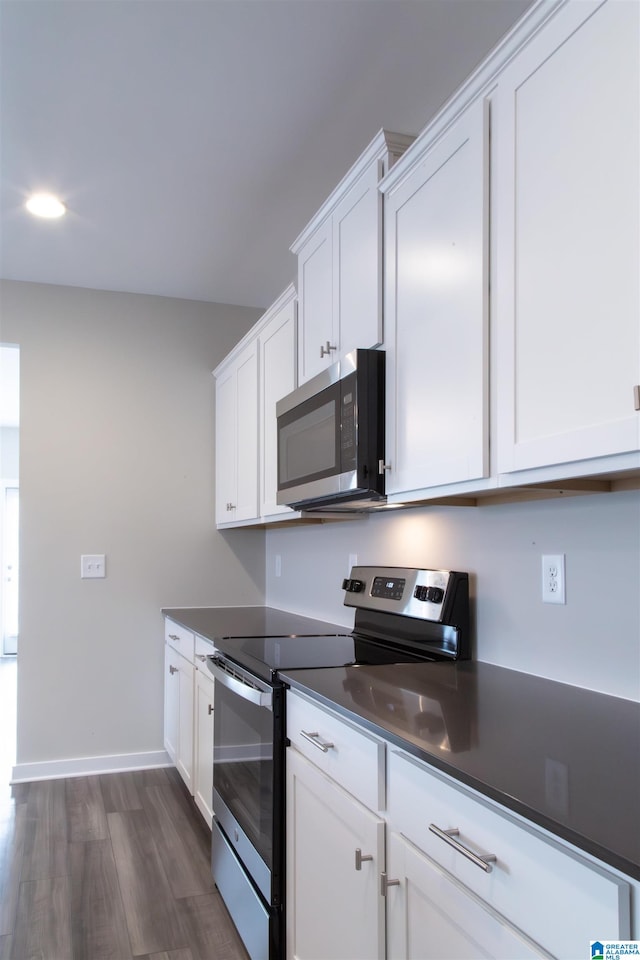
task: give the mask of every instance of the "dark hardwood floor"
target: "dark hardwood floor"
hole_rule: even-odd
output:
[[[247,954],[211,878],[209,862],[210,834],[175,770],[159,769],[16,785],[0,784],[0,960],[183,960],[247,960]]]

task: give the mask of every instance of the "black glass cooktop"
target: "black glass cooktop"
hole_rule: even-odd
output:
[[[279,670],[344,666],[356,663],[354,638],[350,635],[321,635],[315,636],[247,637],[222,638],[215,643],[216,649],[232,660],[264,679],[273,680]]]

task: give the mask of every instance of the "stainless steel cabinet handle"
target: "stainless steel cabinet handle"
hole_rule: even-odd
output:
[[[301,730],[300,735],[306,740],[312,744],[324,753],[328,752],[329,749],[335,746],[333,743],[321,740],[318,732],[308,732]]]
[[[378,474],[383,475],[387,471],[391,470],[391,464],[387,464],[383,459],[379,459],[378,464]]]
[[[634,402],[635,410],[640,412],[640,385],[634,385]]]
[[[208,708],[208,714],[210,715],[213,713],[214,709],[213,705],[209,703]]]
[[[331,344],[329,340],[327,340],[325,345],[320,347],[320,357],[328,356],[332,351],[336,351],[337,347]]]
[[[362,868],[362,862],[369,861],[373,861],[373,855],[363,855],[360,847],[355,849],[355,870],[359,872]]]
[[[394,879],[390,880],[386,873],[381,873],[380,880],[380,892],[381,896],[386,897],[387,893],[388,887],[392,886],[396,886],[400,885],[400,879]]]
[[[172,675],[178,672],[178,668],[172,665],[169,666],[169,671],[171,675]]]
[[[179,642],[180,639],[178,635],[173,634],[169,634],[169,639],[170,639],[176,642]]]
[[[479,856],[474,853],[453,837],[459,836],[459,829],[455,828],[444,830],[432,823],[429,826],[429,830],[449,845],[455,850],[460,853],[485,872],[488,873],[492,872],[492,865],[497,859],[496,855],[490,854]]]
[[[229,502],[227,502],[226,507],[227,511],[231,511],[235,509],[236,509],[236,507],[233,503]]]

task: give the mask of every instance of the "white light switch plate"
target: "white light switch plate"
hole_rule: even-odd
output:
[[[104,554],[100,555],[81,555],[81,578],[102,578],[106,577],[106,559]]]

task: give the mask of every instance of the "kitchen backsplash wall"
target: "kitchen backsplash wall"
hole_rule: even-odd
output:
[[[436,507],[408,509],[346,522],[276,529],[267,533],[267,599],[270,604],[352,625],[353,615],[342,606],[341,580],[348,572],[350,554],[355,554],[359,563],[422,566],[463,570],[470,572],[477,659],[634,700],[640,699],[640,491],[478,507]],[[566,606],[541,603],[541,554],[566,554]],[[278,556],[282,576],[275,576]]]

